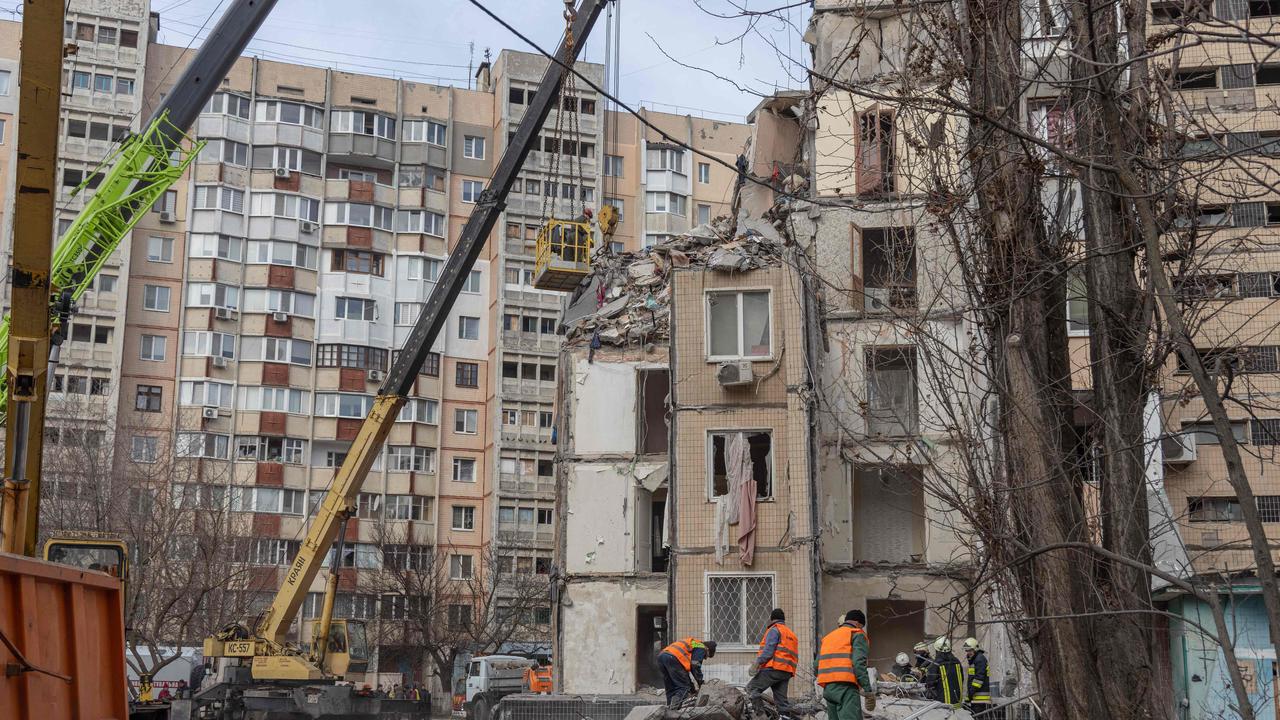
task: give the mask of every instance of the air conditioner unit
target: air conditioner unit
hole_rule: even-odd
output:
[[[370,382],[380,382],[384,380],[385,376],[384,372],[380,370],[368,370],[367,377]]]
[[[207,406],[202,409],[202,417],[205,419],[217,419],[219,416],[219,411],[217,407]]]
[[[1162,450],[1165,464],[1186,464],[1197,460],[1197,449],[1194,433],[1188,432],[1170,433],[1161,439]]]
[[[301,232],[306,233],[313,233],[317,231],[318,227],[316,223],[309,221],[300,221],[299,226]]]
[[[233,317],[231,308],[219,307],[215,311],[215,317],[220,320],[228,320]]]
[[[213,367],[220,368],[225,368],[228,364],[228,359],[222,356],[214,356],[212,359],[212,363]]]
[[[717,369],[717,379],[720,385],[727,387],[744,385],[752,383],[754,379],[751,361],[733,361],[721,363]]]
[[[167,223],[172,223],[176,222],[176,215],[171,211],[161,211],[160,214],[160,221]]]
[[[284,312],[273,312],[272,317],[273,321],[279,323],[283,323],[288,322],[289,318],[288,313]]]
[[[287,168],[282,167],[274,168],[274,173],[275,177],[288,179],[287,178],[291,177],[291,170]]]

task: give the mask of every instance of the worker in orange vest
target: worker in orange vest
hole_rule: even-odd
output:
[[[798,659],[799,645],[797,636],[785,623],[785,612],[780,608],[775,608],[770,613],[769,624],[761,641],[759,653],[755,661],[755,674],[746,687],[751,702],[758,711],[763,711],[762,693],[770,688],[780,716],[784,718],[789,715],[788,687],[790,679],[795,675]]]
[[[528,692],[546,694],[552,692],[553,687],[551,667],[539,666],[529,666],[525,672],[525,681]]]
[[[677,707],[688,695],[691,689],[695,690],[703,684],[702,664],[705,659],[714,657],[716,649],[716,641],[701,641],[691,637],[669,644],[659,655],[659,663],[662,673],[668,706]]]
[[[823,690],[823,697],[828,707],[827,714],[828,720],[862,720],[863,716],[860,700],[866,696],[869,710],[874,709],[874,695],[871,690],[867,669],[867,660],[869,652],[869,638],[865,630],[866,619],[863,611],[854,609],[846,613],[839,627],[822,638],[817,662],[817,681]]]

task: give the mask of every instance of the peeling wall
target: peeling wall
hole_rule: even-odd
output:
[[[635,645],[638,631],[637,610],[641,605],[664,606],[667,601],[667,588],[665,575],[654,575],[646,577],[625,580],[579,581],[574,583],[565,595],[571,604],[563,607],[563,622],[562,645],[556,649],[563,662],[563,691],[567,693],[630,693],[636,690],[636,665],[638,658],[645,657]]]
[[[634,453],[636,441],[636,364],[600,362],[588,363],[585,358],[578,358],[574,370],[573,436],[575,453],[582,455],[597,453]]]

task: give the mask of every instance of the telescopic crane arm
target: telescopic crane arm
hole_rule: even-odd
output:
[[[555,62],[550,62],[541,82],[520,123],[462,231],[459,241],[443,268],[439,280],[379,391],[370,414],[366,417],[318,512],[273,602],[257,628],[256,638],[269,646],[281,647],[287,632],[344,520],[351,515],[359,492],[433,344],[446,321],[448,313],[505,206],[505,200],[550,111],[558,102],[561,87],[569,70]],[[571,24],[555,55],[566,65],[571,65],[608,0],[583,0]],[[321,627],[318,634],[325,635],[328,628]],[[271,652],[267,647],[255,652]]]

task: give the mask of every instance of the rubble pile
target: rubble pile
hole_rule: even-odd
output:
[[[730,221],[726,218],[719,218],[711,224],[698,227],[641,251],[620,253],[600,252],[593,256],[591,271],[572,297],[564,315],[566,345],[590,342],[593,347],[604,345],[640,345],[669,341],[671,277],[673,270],[692,267],[721,272],[743,272],[782,263],[782,244],[775,234],[767,235],[750,228],[730,238]]]

